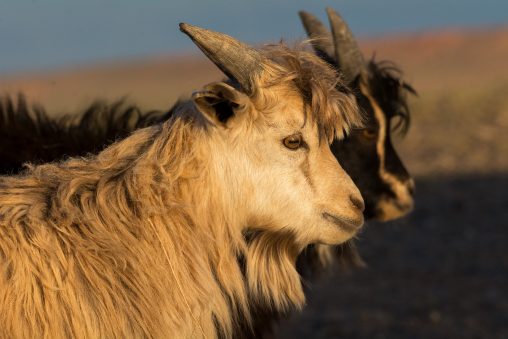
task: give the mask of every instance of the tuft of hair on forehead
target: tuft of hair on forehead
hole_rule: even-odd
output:
[[[368,73],[369,88],[372,89],[374,97],[379,100],[388,119],[398,117],[399,119],[392,129],[395,131],[399,131],[402,135],[406,134],[410,126],[410,112],[407,100],[407,94],[418,95],[413,87],[402,80],[403,73],[392,61],[375,61],[374,56],[367,65]]]
[[[260,88],[286,84],[295,89],[302,95],[304,102],[311,109],[305,109],[305,119],[318,125],[320,139],[330,143],[335,139],[342,139],[354,128],[363,126],[363,119],[354,96],[337,71],[330,65],[312,52],[305,49],[310,45],[307,41],[299,43],[291,49],[282,41],[278,44],[265,46],[263,53],[278,66],[274,71],[268,72],[268,76],[257,80],[262,82],[254,88]]]

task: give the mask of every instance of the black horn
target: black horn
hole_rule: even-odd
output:
[[[332,36],[330,32],[324,24],[316,17],[310,13],[304,11],[300,11],[299,15],[303,25],[309,38],[311,38],[311,43],[313,47],[317,54],[328,62],[335,63],[334,56],[335,58],[335,50],[333,44],[333,40]]]
[[[339,66],[346,78],[349,82],[353,81],[361,72],[365,65],[363,56],[353,35],[350,29],[344,20],[336,11],[329,7],[326,9],[332,30],[333,40],[335,48],[335,58]]]
[[[216,66],[230,78],[238,82],[242,88],[247,94],[251,94],[253,89],[253,78],[259,75],[271,62],[254,48],[250,47],[227,35],[184,23],[180,23],[180,30],[191,38],[193,41]]]

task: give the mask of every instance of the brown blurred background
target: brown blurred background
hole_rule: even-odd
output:
[[[360,44],[366,55],[375,55],[376,60],[393,60],[404,72],[404,77],[419,93],[410,99],[412,126],[407,136],[395,140],[398,151],[417,181],[416,210],[406,219],[386,224],[369,223],[359,238],[359,247],[369,267],[348,273],[337,270],[316,282],[309,282],[309,304],[301,314],[291,316],[276,332],[276,337],[289,338],[508,338],[508,26],[495,26],[455,29],[449,28],[431,29],[423,33],[388,33],[361,39]],[[113,100],[124,97],[146,109],[167,109],[179,97],[189,95],[193,90],[222,76],[203,56],[179,50],[176,54],[165,53],[154,56],[132,58],[127,61],[113,60],[97,64],[46,71],[20,71],[0,76],[0,94],[23,92],[30,101],[40,103],[55,115],[77,111],[97,98]],[[294,10],[293,23],[299,25]]]

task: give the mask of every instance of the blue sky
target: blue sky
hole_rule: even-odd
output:
[[[341,12],[357,35],[370,36],[396,32],[410,32],[450,27],[488,26],[508,24],[508,0],[346,0],[336,1],[298,0],[200,0],[142,0],[0,0],[0,74],[59,68],[123,58],[134,58],[165,53],[179,53],[196,50],[192,44],[178,29],[178,23],[182,21],[227,33],[244,41],[253,43],[278,40],[282,37],[290,40],[303,37],[303,31],[297,15],[298,10],[303,9],[312,12],[325,20],[324,7],[330,6]]]

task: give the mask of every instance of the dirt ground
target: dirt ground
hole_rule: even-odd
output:
[[[363,44],[368,56],[375,49],[378,59],[396,60],[419,93],[419,97],[411,99],[413,123],[409,134],[396,142],[402,157],[416,181],[416,208],[410,216],[402,220],[385,224],[369,223],[359,237],[358,246],[369,267],[346,273],[337,269],[317,281],[308,281],[308,303],[303,312],[283,321],[274,334],[280,338],[508,338],[508,28],[493,32],[483,31],[470,34],[448,33],[376,40]],[[7,79],[0,83],[0,92],[24,91],[32,98],[55,110],[80,107],[98,95],[114,98],[130,94],[130,100],[148,108],[167,108],[177,96],[218,77],[218,72],[201,59],[191,62],[186,58],[177,58],[170,62],[157,59],[149,62],[49,74]]]
[[[276,338],[412,338],[508,338],[508,83],[498,85],[482,84],[474,89],[458,91],[454,88],[432,92],[424,92],[412,101],[413,124],[407,138],[397,140],[401,156],[415,177],[416,185],[416,206],[411,215],[399,221],[388,223],[368,223],[357,244],[369,267],[346,273],[338,269],[315,282],[309,282],[308,304],[302,313],[294,315],[282,323],[276,332]]]
[[[410,217],[400,221],[387,224],[370,223],[361,237],[358,246],[369,267],[348,273],[337,272],[321,279],[318,283],[310,283],[308,304],[303,312],[282,323],[276,337],[287,338],[508,338],[508,231],[508,174],[465,175],[434,177],[417,177],[417,207]]]

